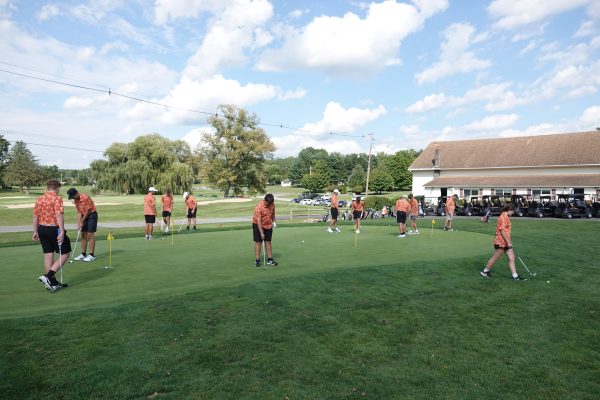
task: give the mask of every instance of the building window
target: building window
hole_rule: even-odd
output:
[[[463,196],[464,198],[477,197],[479,196],[479,189],[472,189],[468,188],[470,189],[464,189],[464,193]]]
[[[506,196],[506,197],[510,197],[512,194],[512,189],[500,188],[496,188],[494,194],[501,197]]]
[[[535,196],[545,195],[549,195],[551,194],[551,190],[549,189],[533,189],[532,191],[532,195]]]

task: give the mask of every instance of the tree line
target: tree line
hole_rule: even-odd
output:
[[[338,187],[343,193],[347,189],[362,193],[365,189],[368,160],[368,155],[364,153],[347,155],[309,147],[300,151],[297,157],[274,158],[275,146],[259,123],[257,116],[233,105],[220,105],[218,113],[207,120],[215,132],[203,132],[199,146],[192,150],[186,141],[169,139],[156,134],[139,136],[132,143],[112,143],[104,153],[105,159],[91,161],[90,168],[79,170],[61,170],[56,165],[42,166],[21,140],[11,144],[0,135],[0,181],[9,186],[16,186],[25,191],[50,179],[60,179],[64,182],[81,185],[94,184],[98,190],[108,190],[123,194],[145,193],[150,185],[162,190],[171,189],[175,194],[191,190],[193,184],[200,182],[223,191],[225,197],[266,192],[266,184],[278,184],[287,179],[294,185],[303,187],[312,192],[320,192]],[[409,189],[412,184],[412,176],[407,168],[421,152],[413,149],[399,151],[391,155],[380,153],[372,155],[369,182],[369,192]]]

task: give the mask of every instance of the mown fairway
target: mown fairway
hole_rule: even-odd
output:
[[[275,231],[274,249],[281,266],[263,271],[254,267],[250,229],[177,235],[173,246],[169,238],[149,242],[139,238],[118,238],[113,244],[113,270],[107,270],[106,242],[99,242],[96,262],[67,264],[63,274],[70,287],[56,293],[47,293],[36,279],[41,270],[41,250],[38,246],[0,247],[4,285],[0,291],[0,328],[3,333],[0,390],[4,398],[216,399],[435,398],[466,399],[497,398],[520,399],[596,399],[600,393],[599,271],[598,221],[512,221],[515,247],[538,277],[522,282],[512,282],[505,261],[498,263],[494,279],[481,278],[477,273],[490,255],[493,226],[465,219],[457,221],[459,232],[430,231],[430,226],[422,226],[421,235],[398,240],[396,227],[387,220],[366,223],[354,248],[354,235],[347,224],[340,235],[325,234],[323,225],[284,226]]]

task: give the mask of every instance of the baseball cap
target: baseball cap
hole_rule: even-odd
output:
[[[337,194],[339,194],[340,193],[338,189],[334,189],[334,191],[333,192]]]
[[[148,189],[148,192],[158,192],[158,190],[152,186]]]
[[[188,197],[189,193],[188,192],[184,192],[183,195],[183,199],[186,199]]]
[[[77,194],[78,192],[75,188],[71,188],[67,190],[68,199],[70,200],[74,198]]]

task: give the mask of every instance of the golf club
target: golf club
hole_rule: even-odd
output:
[[[183,219],[181,224],[177,232],[180,232],[182,229],[186,221],[186,219]]]
[[[528,268],[524,262],[521,258],[521,257],[517,255],[518,258],[521,263],[525,268],[530,275],[534,277],[538,274],[536,273],[532,273]]]
[[[75,245],[72,252],[71,259],[70,258],[69,263],[72,263],[74,261],[75,249],[77,249],[77,245],[80,237],[81,230],[78,230],[77,236],[76,240]]]
[[[60,281],[61,287],[63,284],[63,280],[62,261],[62,242],[58,242],[59,252],[59,263],[60,277]],[[60,235],[60,229],[58,229],[58,235]]]
[[[263,261],[263,265],[262,269],[265,270],[266,268],[266,247],[264,239],[262,242]]]

